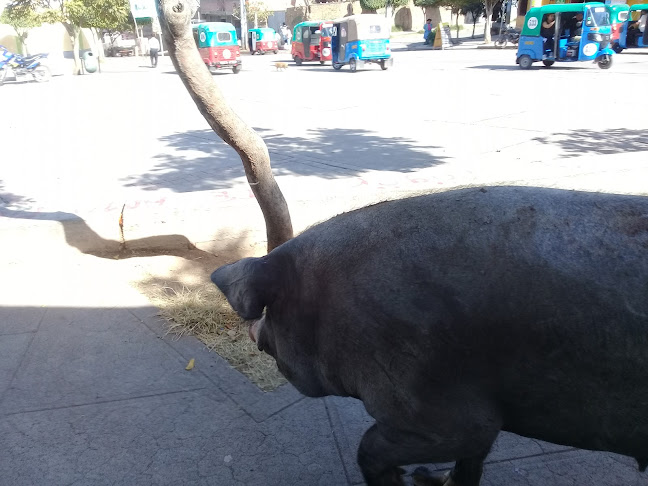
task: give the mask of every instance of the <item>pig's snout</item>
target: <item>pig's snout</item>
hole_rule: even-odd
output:
[[[249,329],[249,336],[252,341],[258,344],[259,336],[260,331],[264,317],[261,318],[257,320],[256,320],[250,324]]]

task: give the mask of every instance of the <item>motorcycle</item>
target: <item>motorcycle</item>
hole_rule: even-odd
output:
[[[512,28],[508,28],[500,34],[498,38],[495,41],[495,47],[503,48],[509,43],[516,45],[518,44],[520,36],[520,31],[516,29]]]
[[[12,53],[3,46],[0,46],[0,86],[4,83],[9,75],[10,70],[16,78],[23,76],[32,76],[36,82],[44,82],[50,80],[51,74],[48,67],[41,64],[42,60],[48,57],[48,53],[43,53],[25,57]]]

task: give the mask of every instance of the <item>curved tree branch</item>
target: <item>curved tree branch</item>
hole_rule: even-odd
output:
[[[174,65],[189,93],[200,111],[216,134],[234,149],[240,155],[248,181],[263,213],[266,225],[268,252],[293,237],[292,225],[287,204],[272,174],[268,150],[261,137],[230,108],[201,58],[193,37],[190,20],[192,16],[190,0],[156,0],[159,18],[165,42]]]

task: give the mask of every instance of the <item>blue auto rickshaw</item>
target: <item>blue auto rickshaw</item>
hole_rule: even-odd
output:
[[[618,41],[614,42],[612,47],[618,54],[627,48],[639,48],[648,47],[648,4],[636,4],[629,7],[628,15],[620,30]]]
[[[573,3],[571,4],[552,4],[530,9],[526,15],[518,46],[516,62],[523,69],[529,69],[534,61],[542,61],[547,68],[557,62],[594,61],[601,69],[608,69],[612,64],[612,58],[614,51],[610,48],[611,30],[609,11],[603,3]],[[547,25],[552,27],[543,27],[543,21]]]
[[[385,17],[377,14],[359,14],[333,21],[331,44],[332,54],[332,65],[335,70],[339,70],[348,63],[350,71],[354,72],[359,68],[371,63],[379,64],[382,70],[386,70],[389,66],[393,66],[393,59],[391,54],[389,37],[391,33],[391,29]]]

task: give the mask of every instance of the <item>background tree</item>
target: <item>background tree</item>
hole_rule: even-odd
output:
[[[25,3],[18,1],[13,1],[8,4],[0,16],[0,23],[6,24],[12,26],[16,33],[19,43],[19,49],[23,55],[29,55],[27,40],[30,29],[40,26],[47,20],[47,17],[40,14],[36,11],[37,6],[29,3]]]
[[[79,53],[81,29],[86,28],[96,29],[122,21],[123,16],[127,16],[130,9],[127,0],[14,0],[16,7],[31,9],[36,12],[50,23],[60,22],[65,28],[72,44],[74,56],[74,67],[73,74],[79,74],[81,69],[80,57]]]
[[[267,20],[273,12],[262,2],[258,1],[253,1],[251,2],[246,2],[247,22],[257,28],[259,24],[263,24],[267,25]],[[241,16],[239,7],[235,6],[233,10],[233,16],[240,20]]]
[[[473,28],[471,37],[474,38],[475,34],[475,30],[476,24],[480,18],[484,15],[484,6],[481,0],[469,0],[461,7],[461,12],[464,16],[470,13],[472,17]]]
[[[484,5],[485,19],[486,19],[485,24],[484,43],[487,44],[491,43],[491,23],[494,10],[495,7],[500,0],[482,0]]]
[[[363,13],[376,13],[377,10],[383,8],[391,8],[391,16],[393,16],[398,8],[408,5],[408,0],[360,0],[360,3]]]
[[[157,8],[165,45],[168,46],[169,55],[179,76],[199,110],[216,134],[239,154],[250,186],[258,202],[266,223],[267,244],[268,252],[293,237],[293,231],[290,215],[286,201],[272,173],[269,153],[267,147],[259,135],[236,114],[227,103],[213,77],[205,65],[196,47],[192,32],[190,21],[194,13],[188,0],[156,0]]]

